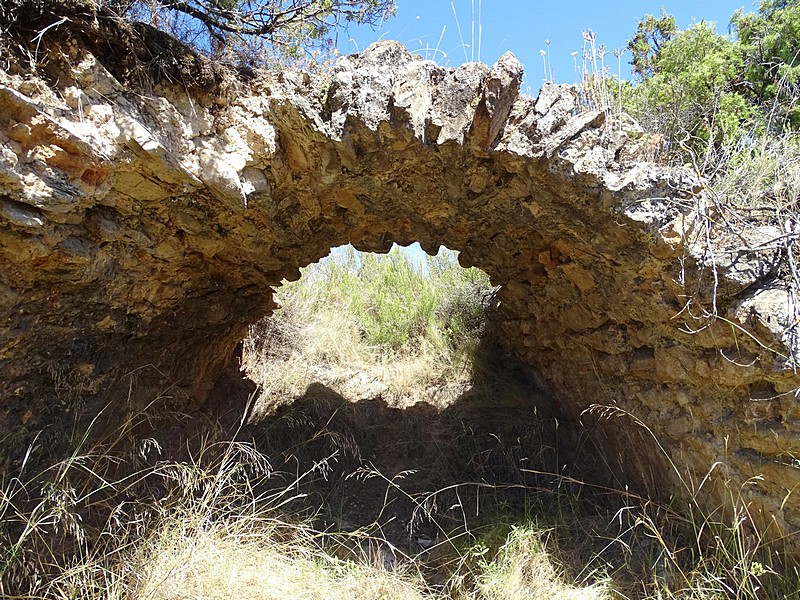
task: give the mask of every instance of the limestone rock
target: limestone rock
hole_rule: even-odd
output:
[[[772,465],[768,480],[747,487],[786,532],[797,532],[800,498],[792,486],[798,471],[779,456],[800,436],[800,415],[792,395],[800,383],[793,369],[798,353],[795,296],[774,265],[779,256],[768,242],[776,232],[767,228],[732,237],[724,231],[702,229],[709,202],[691,172],[623,159],[627,135],[609,130],[603,113],[581,110],[575,87],[546,84],[536,99],[520,95],[521,66],[507,54],[492,68],[474,62],[452,70],[417,58],[396,42],[381,42],[354,56],[340,58],[328,87],[307,75],[289,73],[202,90],[164,82],[141,95],[116,78],[108,57],[84,49],[47,80],[0,71],[0,396],[0,424],[10,435],[2,451],[13,460],[13,443],[31,438],[64,412],[170,401],[184,409],[201,403],[251,323],[273,310],[271,288],[342,243],[380,251],[416,240],[432,252],[441,244],[461,252],[461,264],[481,266],[501,288],[496,319],[509,349],[536,370],[558,400],[559,419],[594,423],[596,446],[607,453],[596,466],[615,465],[617,480],[665,496],[673,491],[663,455],[632,421],[602,415],[631,413],[649,428],[687,475],[702,478],[716,461],[728,461],[737,487],[761,465]],[[86,392],[78,399],[64,391],[79,388]]]

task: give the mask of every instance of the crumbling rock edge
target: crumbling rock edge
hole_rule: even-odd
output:
[[[546,84],[536,99],[518,94],[523,67],[508,53],[491,68],[474,62],[452,70],[414,56],[396,42],[383,42],[339,61],[327,88],[307,75],[288,73],[205,93],[165,84],[145,92],[123,86],[95,55],[75,42],[63,49],[67,65],[57,80],[0,72],[0,304],[6,325],[0,333],[0,386],[3,427],[17,443],[71,412],[92,411],[108,402],[128,408],[154,400],[183,407],[202,400],[251,323],[272,310],[271,288],[337,246],[351,241],[359,249],[380,251],[416,240],[431,253],[441,244],[461,251],[462,264],[482,267],[502,289],[496,318],[508,349],[537,371],[557,399],[561,419],[586,422],[610,478],[662,498],[676,491],[649,433],[594,406],[613,406],[613,415],[636,415],[689,477],[699,482],[717,461],[726,467],[704,487],[708,504],[724,502],[721,479],[730,480],[772,535],[791,535],[800,529],[799,470],[794,463],[800,444],[796,394],[800,381],[792,368],[799,351],[789,323],[793,308],[766,225],[734,238],[708,223],[701,184],[689,171],[636,162],[635,145],[600,112],[582,108],[576,88]],[[13,462],[12,443],[4,449]]]

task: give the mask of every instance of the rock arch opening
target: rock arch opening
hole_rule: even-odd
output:
[[[382,398],[391,406],[402,407],[424,402],[443,409],[477,385],[491,385],[490,365],[499,365],[500,342],[490,320],[498,287],[493,286],[488,276],[475,267],[466,269],[458,265],[457,253],[441,246],[436,256],[429,256],[416,243],[408,247],[395,246],[386,254],[359,252],[350,245],[334,248],[329,255],[303,269],[301,278],[293,282],[284,281],[274,294],[279,309],[250,327],[242,349],[242,370],[263,391],[253,411],[262,414],[301,395],[310,384],[324,384],[347,398]]]
[[[491,316],[496,307],[494,297],[499,290],[480,269],[460,267],[456,253],[442,246],[434,257],[415,244],[406,248],[395,245],[385,254],[357,251],[351,246],[340,246],[318,262],[301,269],[301,278],[276,288],[277,310],[251,327],[243,343],[241,372],[257,385],[239,421],[256,448],[275,458],[275,470],[306,474],[293,485],[316,515],[315,527],[323,531],[377,531],[384,544],[415,557],[433,545],[474,535],[500,506],[504,518],[516,523],[528,517],[528,508],[549,494],[553,478],[582,477],[587,471],[572,463],[571,437],[581,433],[571,423],[557,422],[552,399],[533,372],[504,348]]]
[[[59,416],[107,404],[122,406],[164,397],[186,408],[203,401],[249,326],[274,308],[270,289],[342,243],[379,252],[417,240],[429,254],[440,244],[461,251],[462,266],[478,266],[499,285],[497,323],[508,350],[543,377],[565,419],[579,420],[592,405],[611,406],[615,415],[632,414],[649,428],[644,433],[624,418],[600,420],[595,432],[602,459],[618,477],[654,494],[670,495],[677,481],[665,479],[661,448],[692,477],[702,477],[717,460],[730,464],[730,480],[744,482],[757,473],[764,478],[746,500],[788,533],[800,529],[800,501],[794,496],[800,472],[788,458],[798,451],[798,414],[792,391],[798,387],[786,307],[790,294],[770,269],[770,247],[742,248],[737,238],[711,234],[701,211],[703,187],[686,171],[637,162],[635,146],[599,112],[585,109],[573,87],[546,85],[536,99],[520,95],[521,65],[509,54],[492,67],[473,63],[451,70],[412,55],[398,43],[384,42],[340,61],[326,86],[302,74],[285,73],[251,82],[226,82],[213,90],[191,92],[164,83],[144,95],[131,93],[85,48],[73,47],[53,83],[3,71],[0,81],[0,217],[1,302],[7,325],[0,334],[0,388],[7,449],[34,435]],[[713,305],[719,318],[698,320],[691,308]],[[62,394],[66,380],[83,400]]]

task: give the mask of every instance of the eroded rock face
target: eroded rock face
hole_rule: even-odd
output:
[[[509,348],[540,374],[558,401],[562,419],[584,419],[593,432],[594,451],[619,479],[664,497],[677,489],[656,439],[689,482],[698,482],[720,460],[701,493],[714,504],[723,478],[738,487],[756,474],[764,478],[741,489],[752,510],[787,534],[800,528],[799,471],[793,460],[800,450],[800,421],[794,394],[800,383],[791,366],[796,350],[787,329],[791,298],[775,271],[774,231],[766,227],[736,237],[716,227],[703,210],[702,186],[689,172],[631,161],[627,135],[606,122],[604,113],[583,109],[573,87],[546,85],[537,99],[519,95],[522,67],[509,53],[491,68],[474,63],[452,70],[414,56],[395,42],[382,42],[339,62],[329,85],[295,73],[188,94],[180,85],[145,91],[125,88],[89,53],[76,46],[64,49],[70,65],[51,86],[36,78],[0,72],[0,305],[5,323],[0,335],[0,422],[12,441],[27,439],[57,417],[105,405],[130,407],[156,401],[183,408],[201,402],[250,324],[272,310],[271,288],[342,243],[373,252],[416,241],[432,253],[441,244],[461,251],[462,264],[482,267],[502,289],[497,317]]]

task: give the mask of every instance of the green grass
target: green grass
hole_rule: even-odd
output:
[[[523,525],[511,529],[495,556],[483,562],[477,578],[477,587],[481,597],[487,600],[499,600],[531,598],[550,598],[558,600],[598,600],[614,597],[607,580],[587,586],[581,587],[565,582],[563,573],[558,570],[549,554],[544,539],[548,533],[535,526]]]

